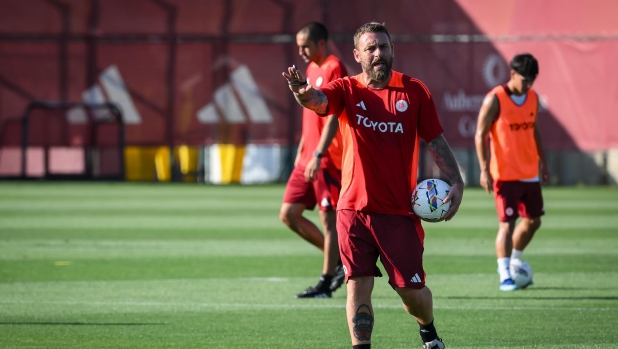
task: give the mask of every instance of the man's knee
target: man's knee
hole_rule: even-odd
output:
[[[405,303],[407,299],[408,300],[411,301],[415,301],[417,300],[420,293],[420,289],[406,288],[397,288],[397,292]]]
[[[290,212],[288,208],[288,207],[283,206],[280,210],[279,218],[284,224],[289,225],[290,225],[291,221]]]
[[[399,295],[404,303],[408,305],[415,305],[420,304],[430,299],[431,299],[431,292],[429,288],[425,287],[421,289],[407,288],[397,288],[396,290]]]
[[[300,218],[303,210],[296,205],[288,204],[284,204],[281,208],[279,217],[281,221],[285,224],[290,227],[295,226]]]
[[[512,235],[514,228],[515,224],[515,220],[511,220],[513,221],[501,222],[499,224],[498,233],[498,237],[509,237]]]
[[[319,213],[321,222],[324,229],[324,233],[327,234],[332,233],[336,236],[337,232],[336,231],[336,211],[330,210],[328,211],[320,211]]]
[[[532,218],[527,218],[526,220],[528,227],[528,229],[534,232],[535,231],[540,228],[541,224],[541,217],[536,217]]]
[[[374,277],[364,276],[353,276],[348,279],[347,285],[348,291],[348,295],[353,297],[356,296],[366,296],[371,294],[373,289],[374,281]]]

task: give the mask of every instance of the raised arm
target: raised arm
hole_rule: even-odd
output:
[[[451,183],[451,188],[445,202],[451,201],[451,206],[445,217],[446,221],[450,220],[457,212],[462,200],[463,194],[463,182],[458,165],[452,152],[446,140],[443,135],[440,135],[429,142],[428,143],[428,148],[433,158],[437,165]]]
[[[479,112],[475,137],[475,143],[477,155],[480,167],[480,177],[479,181],[481,186],[489,193],[493,190],[493,180],[489,171],[488,136],[492,124],[499,112],[499,103],[497,97],[493,93],[487,95],[484,100]]]
[[[313,88],[306,80],[298,70],[294,67],[288,67],[288,72],[283,72],[282,75],[288,82],[289,87],[298,103],[305,108],[312,110],[319,114],[324,114],[327,112],[328,100],[325,94],[322,92]]]

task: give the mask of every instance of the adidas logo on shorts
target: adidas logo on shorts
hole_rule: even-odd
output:
[[[418,274],[417,272],[411,280],[411,282],[416,283],[421,283],[422,281]]]

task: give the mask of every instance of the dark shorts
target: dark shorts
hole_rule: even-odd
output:
[[[319,210],[326,211],[336,210],[338,200],[341,187],[341,171],[328,169],[320,169],[316,180],[311,182],[307,181],[304,176],[305,167],[296,166],[294,169],[288,181],[285,191],[283,201],[285,203],[300,203],[305,205],[306,209],[313,210],[316,204],[319,204]]]
[[[359,276],[383,276],[376,264],[379,257],[389,277],[389,284],[394,288],[407,288],[422,289],[425,284],[425,273],[423,267],[423,251],[424,231],[419,221],[407,216],[370,213],[348,210],[338,210],[337,215],[337,227],[340,251],[346,277],[346,282],[350,277]]]
[[[494,195],[498,217],[501,222],[506,222],[515,219],[519,217],[534,218],[544,215],[544,206],[540,182],[503,181],[494,181]]]

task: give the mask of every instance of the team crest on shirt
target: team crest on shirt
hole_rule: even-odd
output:
[[[315,83],[316,87],[320,87],[323,81],[323,79],[321,76],[317,78]]]
[[[400,100],[396,102],[396,109],[400,112],[405,112],[408,108],[408,103],[404,100]]]

